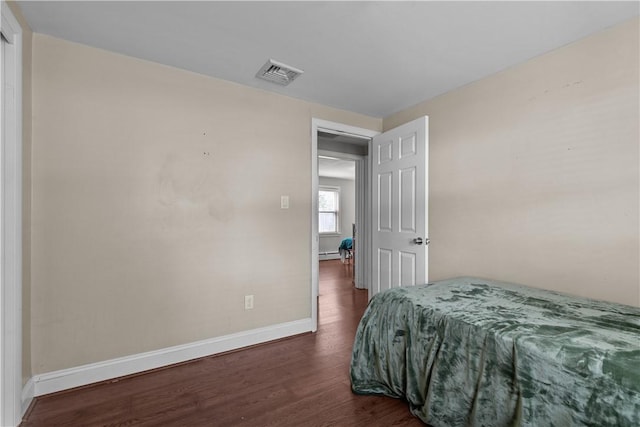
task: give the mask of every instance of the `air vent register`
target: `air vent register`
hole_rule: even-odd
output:
[[[290,83],[303,73],[304,71],[279,62],[272,59],[269,59],[263,66],[256,75],[258,78],[284,86],[288,85]]]

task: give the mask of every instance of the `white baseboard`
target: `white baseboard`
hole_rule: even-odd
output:
[[[319,256],[319,260],[329,260],[340,259],[340,257],[339,253],[320,253]]]
[[[21,398],[21,417],[25,417],[24,416],[35,396],[35,384],[32,377],[27,382],[23,387]]]
[[[186,344],[85,365],[38,375],[32,377],[32,391],[31,396],[39,396],[89,384],[116,378],[186,361],[229,351],[299,334],[312,331],[312,318],[284,323]]]

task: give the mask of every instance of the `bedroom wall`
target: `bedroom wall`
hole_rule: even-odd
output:
[[[315,117],[380,131],[381,120],[302,101],[36,34],[33,43],[33,117],[32,286],[32,355],[33,375],[310,317],[311,157],[311,117]],[[245,312],[243,296],[255,295],[255,309]],[[280,195],[290,195],[290,210],[280,210]]]
[[[430,116],[430,280],[462,275],[472,275],[498,279],[633,305],[640,305],[639,170],[639,20],[635,19],[385,118],[383,123],[386,130],[423,115]]]
[[[355,180],[342,179],[325,177],[319,177],[319,186],[323,185],[337,187],[341,187],[340,198],[340,215],[341,233],[337,236],[320,236],[319,241],[319,253],[337,251],[341,241],[347,237],[352,237],[352,225],[355,221]]]

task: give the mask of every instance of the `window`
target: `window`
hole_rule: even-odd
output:
[[[319,201],[318,203],[319,217],[318,221],[319,225],[319,233],[339,233],[339,211],[340,187],[329,187],[321,186],[319,189]]]

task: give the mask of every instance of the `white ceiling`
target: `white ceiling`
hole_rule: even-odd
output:
[[[638,15],[640,7],[638,2],[555,2],[319,2],[105,1],[18,1],[24,15],[34,31],[270,91],[376,117],[383,117],[425,100],[507,68]],[[256,73],[269,57],[301,69],[306,72],[286,88],[254,78]]]
[[[355,161],[351,160],[345,160],[331,156],[318,156],[318,175],[321,177],[336,178],[352,180],[355,180]]]
[[[321,177],[355,180],[355,168],[356,162],[353,160],[348,160],[349,155],[345,156],[341,154],[346,149],[347,154],[350,150],[346,146],[368,147],[369,138],[356,137],[349,135],[330,132],[318,131],[318,145],[320,153],[318,157],[318,175]],[[336,144],[342,148],[337,152],[330,148],[327,150],[323,148],[327,143],[331,145]]]

